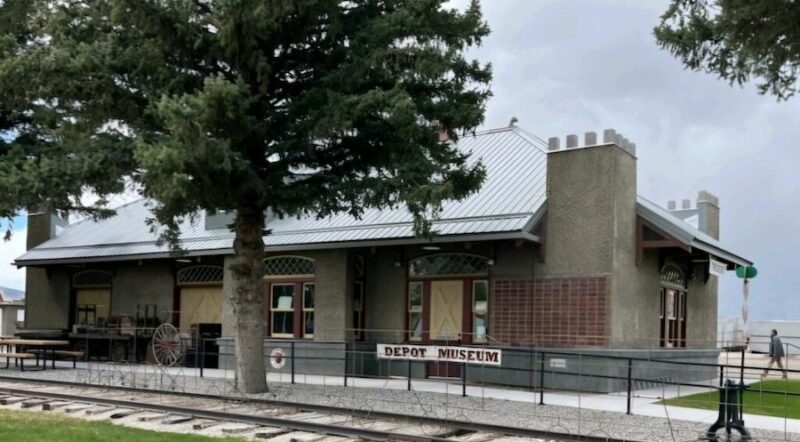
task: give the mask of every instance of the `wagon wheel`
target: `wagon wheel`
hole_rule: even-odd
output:
[[[175,366],[181,361],[183,354],[182,342],[178,331],[172,324],[166,323],[158,326],[153,333],[152,342],[152,349],[154,357],[159,365],[168,366]]]

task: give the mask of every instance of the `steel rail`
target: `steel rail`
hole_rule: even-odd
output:
[[[415,424],[426,425],[437,425],[454,429],[497,434],[507,436],[527,437],[570,442],[638,442],[635,440],[556,432],[519,427],[446,419],[435,417],[368,410],[268,399],[213,395],[200,393],[165,391],[132,387],[96,385],[56,380],[32,379],[1,375],[0,380],[20,383],[54,385],[58,386],[101,389],[189,398],[216,400],[295,409],[299,411],[312,411],[379,420],[404,421]],[[129,408],[152,409],[156,406],[161,411],[165,411],[211,419],[235,421],[273,426],[280,426],[295,429],[294,423],[307,425],[307,428],[295,428],[301,431],[306,431],[351,437],[369,437],[383,440],[430,441],[451,441],[453,440],[426,436],[418,436],[374,430],[298,421],[290,419],[210,411],[189,408],[179,411],[181,407],[118,400],[56,393],[50,393],[33,390],[16,389],[0,386],[0,393],[5,392],[33,397],[62,396],[67,399],[51,397],[57,399],[88,403],[102,401],[106,404]],[[337,429],[344,432],[336,433]]]
[[[376,440],[383,440],[452,442],[448,439],[431,436],[419,436],[380,430],[320,423],[269,416],[259,416],[169,405],[117,399],[100,398],[95,396],[79,395],[0,387],[0,393],[9,395],[22,396],[34,399],[43,399],[67,401],[85,404],[107,405],[120,408],[151,411],[188,416],[194,418],[199,418],[286,428],[291,430],[353,438],[366,438]]]

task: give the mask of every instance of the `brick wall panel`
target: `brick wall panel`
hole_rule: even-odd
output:
[[[605,277],[584,278],[497,280],[493,281],[490,312],[490,335],[495,341],[507,345],[558,347],[589,346],[605,346],[607,342],[605,334],[607,327],[606,302],[607,298]]]

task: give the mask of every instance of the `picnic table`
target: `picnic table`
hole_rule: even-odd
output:
[[[48,354],[51,356],[52,368],[55,369],[55,362],[56,348],[70,346],[69,341],[63,340],[29,339],[13,338],[2,338],[0,341],[0,347],[5,347],[5,351],[0,351],[0,358],[5,357],[7,362],[6,369],[10,364],[8,360],[12,358],[19,362],[21,371],[24,371],[24,359],[36,358],[38,367],[38,355],[30,352],[21,352],[17,351],[18,347],[37,347],[41,349],[43,363],[42,370],[47,370],[47,360]],[[13,352],[9,347],[14,347]]]

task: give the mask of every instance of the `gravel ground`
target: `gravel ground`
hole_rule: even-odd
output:
[[[390,390],[378,388],[348,388],[340,386],[294,385],[273,383],[269,393],[250,397],[377,411],[504,425],[550,431],[573,435],[590,435],[636,441],[685,441],[696,440],[705,433],[708,424],[618,413],[552,405],[541,406],[531,403],[486,398],[466,397],[438,393]],[[155,367],[142,374],[142,366],[138,366],[135,373],[123,365],[110,369],[104,369],[52,370],[22,373],[8,370],[0,371],[3,376],[18,376],[30,379],[52,379],[96,385],[118,385],[231,396],[238,395],[231,380],[169,374]],[[800,434],[761,430],[752,430],[754,439],[764,441],[800,441]]]

